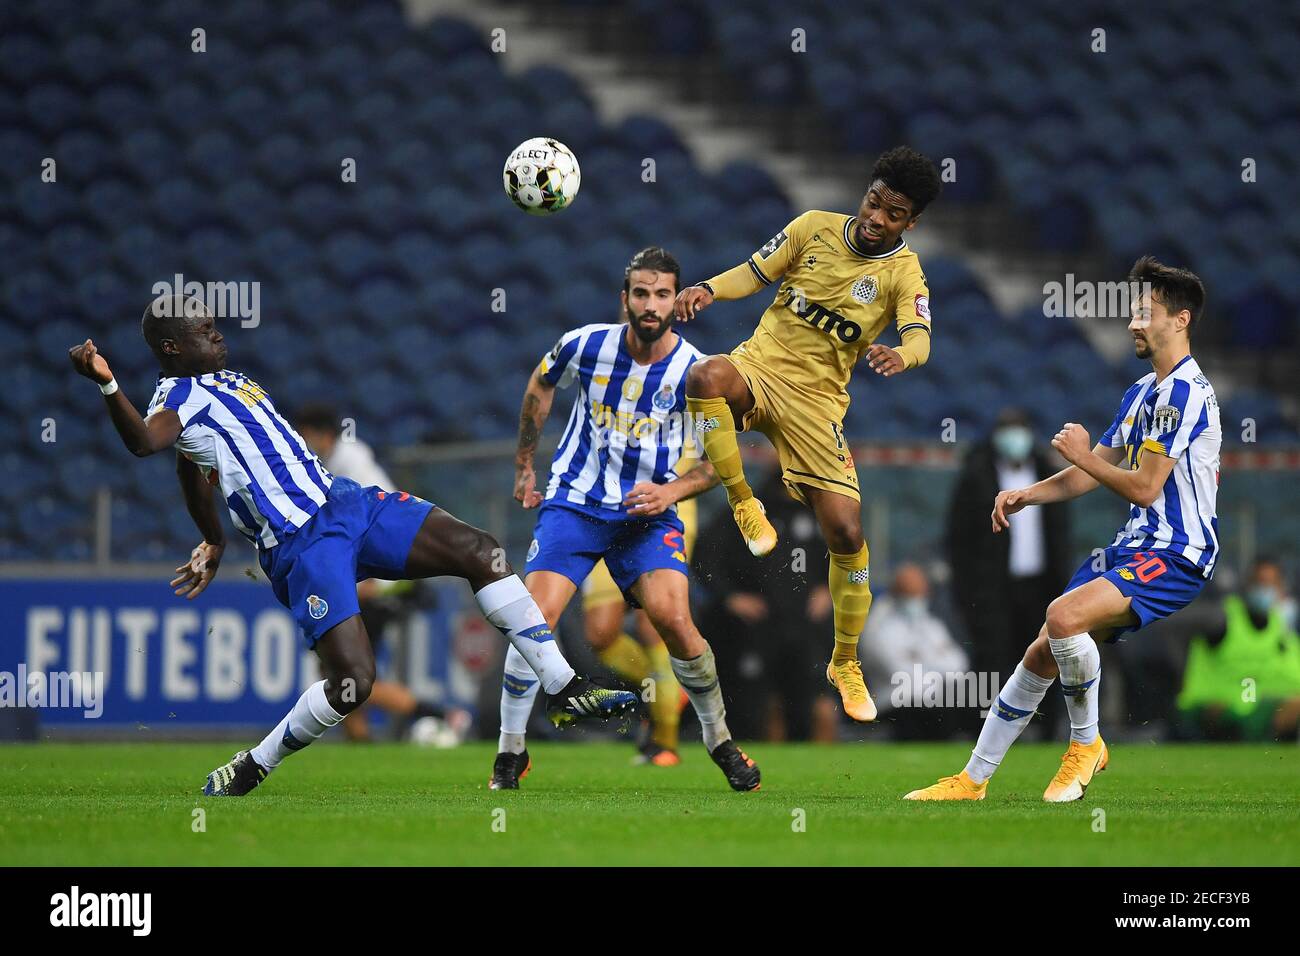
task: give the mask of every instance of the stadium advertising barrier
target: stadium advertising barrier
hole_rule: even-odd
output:
[[[308,685],[319,679],[318,664],[293,620],[264,584],[216,581],[191,602],[175,597],[166,583],[135,580],[0,579],[0,723],[31,727],[34,719],[42,728],[70,733],[121,727],[182,734],[205,728],[275,724]],[[491,661],[501,636],[482,619],[461,581],[432,581],[434,608],[417,610],[404,624],[400,675],[418,697],[474,709],[481,673]]]

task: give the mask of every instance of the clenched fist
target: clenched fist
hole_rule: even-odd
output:
[[[106,385],[113,380],[113,376],[105,359],[98,352],[92,340],[88,338],[83,344],[72,347],[69,351],[69,356],[74,368],[77,372],[101,385]]]

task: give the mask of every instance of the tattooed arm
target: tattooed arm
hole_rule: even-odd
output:
[[[530,377],[523,399],[520,416],[518,443],[515,462],[515,498],[526,508],[535,508],[542,502],[542,494],[535,489],[534,455],[543,427],[551,409],[555,388],[543,379],[540,366]]]
[[[664,512],[673,504],[696,496],[714,487],[720,482],[710,462],[702,460],[691,469],[672,481],[662,484],[657,484],[647,481],[638,483],[628,493],[624,501],[629,513],[645,516],[653,516]]]

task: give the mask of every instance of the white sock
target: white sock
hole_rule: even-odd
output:
[[[1088,633],[1060,639],[1049,639],[1051,650],[1060,670],[1061,687],[1071,724],[1071,740],[1083,744],[1091,744],[1097,739],[1099,718],[1098,705],[1100,674],[1100,654],[1096,643]]]
[[[564,688],[576,674],[559,649],[541,611],[518,576],[513,574],[487,585],[476,593],[475,598],[484,616],[505,635],[515,649],[521,654],[540,681],[547,694],[555,694]]]
[[[716,671],[714,654],[706,642],[704,654],[689,660],[670,658],[671,667],[681,686],[686,693],[700,721],[704,745],[710,753],[720,744],[730,739],[731,735],[725,721],[725,708]]]
[[[525,748],[525,736],[529,717],[540,686],[537,677],[521,653],[511,644],[506,655],[500,706],[500,721],[499,753],[521,753]]]
[[[1044,678],[1028,670],[1022,661],[1001,689],[994,704],[986,718],[970,760],[964,770],[975,783],[983,783],[991,777],[1008,750],[1028,724],[1053,682],[1054,678]]]
[[[250,752],[253,759],[268,772],[276,768],[286,756],[303,748],[323,735],[326,730],[340,722],[343,718],[329,703],[325,694],[326,681],[321,680],[309,687],[300,697],[288,714],[265,739]]]

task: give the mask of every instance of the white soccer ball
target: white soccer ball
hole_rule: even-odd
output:
[[[432,747],[439,749],[448,749],[458,746],[462,740],[461,734],[448,722],[436,717],[428,716],[419,719],[412,724],[409,733],[409,740],[417,745]]]
[[[552,138],[539,137],[524,141],[510,153],[503,170],[503,182],[506,193],[519,208],[532,215],[549,215],[565,208],[572,203],[579,190],[581,177],[578,161],[572,151],[562,143]]]

